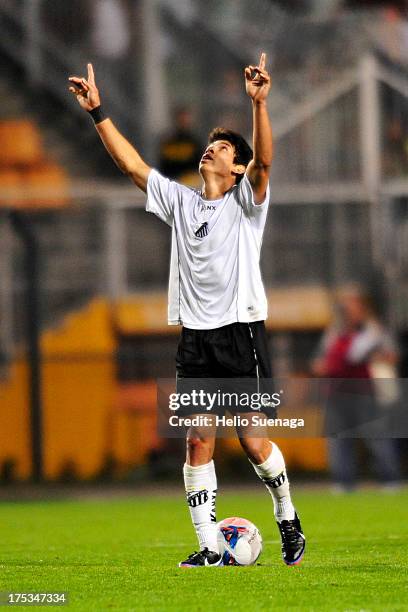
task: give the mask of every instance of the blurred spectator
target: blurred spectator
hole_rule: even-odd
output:
[[[194,186],[199,183],[198,166],[204,148],[195,134],[192,129],[192,114],[189,108],[185,107],[181,107],[176,109],[173,116],[174,128],[170,133],[163,137],[160,143],[159,154],[159,169],[162,174],[170,178],[179,180],[186,184]]]
[[[402,122],[399,117],[393,117],[386,126],[383,163],[384,163],[384,175],[387,177],[401,177],[408,175],[408,133],[404,128]]]
[[[358,471],[357,460],[357,439],[352,437],[333,437],[344,434],[351,436],[379,415],[382,402],[395,401],[395,385],[392,380],[385,391],[394,390],[394,397],[387,396],[387,392],[381,394],[381,398],[376,391],[375,378],[379,369],[382,377],[392,377],[398,358],[397,348],[391,335],[379,322],[375,317],[368,297],[356,287],[349,287],[339,293],[336,306],[336,320],[323,336],[316,359],[314,360],[312,368],[315,375],[332,379],[329,385],[326,419],[326,432],[329,437],[328,442],[330,470],[337,490],[342,491],[352,490],[356,483]],[[375,470],[384,487],[391,489],[399,483],[400,477],[399,464],[395,440],[387,439],[365,438],[364,442],[373,457]]]
[[[380,19],[375,21],[373,33],[375,41],[381,50],[387,54],[390,59],[401,64],[408,64],[408,13],[406,7],[400,6],[389,6],[383,9]]]

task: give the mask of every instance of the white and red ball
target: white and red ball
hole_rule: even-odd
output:
[[[217,525],[217,535],[219,551],[223,558],[224,565],[235,565],[244,566],[253,565],[259,557],[262,551],[262,537],[257,527],[251,522],[246,519],[237,517],[230,517],[220,521]]]

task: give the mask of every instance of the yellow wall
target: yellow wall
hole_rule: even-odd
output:
[[[27,368],[23,360],[18,360],[12,366],[9,373],[9,379],[0,385],[0,463],[10,459],[14,463],[16,476],[21,479],[27,478],[31,472],[31,459],[28,403]]]
[[[115,349],[115,343],[110,322],[110,309],[106,301],[101,299],[93,301],[81,311],[69,316],[58,329],[46,331],[42,339],[42,347],[44,359],[44,379],[43,383],[44,395],[44,464],[46,477],[56,478],[63,469],[73,464],[78,475],[85,478],[90,477],[99,471],[104,457],[108,449],[107,421],[115,390],[115,378],[113,354]]]
[[[331,318],[331,301],[330,292],[322,286],[310,287],[295,287],[279,289],[269,289],[267,293],[268,305],[268,318],[266,322],[267,329],[274,331],[303,331],[327,328]],[[120,331],[125,334],[179,333],[179,326],[167,326],[167,294],[163,292],[143,292],[118,301],[113,308],[112,313],[115,324]]]
[[[46,477],[57,478],[64,468],[74,465],[76,474],[85,478],[90,477],[99,471],[104,458],[109,449],[107,421],[113,400],[114,386],[114,370],[111,356],[103,356],[96,361],[48,363],[44,367],[44,402],[44,466]]]
[[[156,400],[155,381],[145,381],[119,386],[115,379],[115,363],[114,356],[116,345],[113,328],[117,326],[124,331],[154,333],[160,329],[150,325],[152,320],[161,322],[165,317],[165,308],[161,295],[153,294],[146,297],[146,305],[141,309],[139,297],[136,315],[133,319],[134,310],[126,303],[112,308],[104,299],[95,299],[81,310],[67,317],[61,325],[44,333],[41,341],[43,356],[43,404],[44,460],[45,476],[50,479],[58,478],[65,469],[82,478],[91,478],[99,473],[107,457],[111,456],[118,463],[118,475],[133,465],[143,463],[150,448],[160,443],[157,437],[155,412]],[[15,461],[15,473],[20,480],[29,477],[31,470],[27,365],[21,356],[11,365],[9,379],[0,384],[0,465],[6,460]],[[289,465],[311,469],[324,469],[326,465],[325,444],[323,440],[285,440],[281,443],[287,455]],[[225,440],[225,447],[232,450],[235,444]],[[292,323],[300,314],[294,311]],[[325,313],[323,298],[321,316]],[[173,332],[180,328],[169,328]]]
[[[109,446],[108,422],[116,387],[113,356],[115,343],[111,327],[109,306],[104,300],[95,300],[80,311],[67,317],[56,329],[45,332],[41,341],[43,357],[43,400],[44,464],[46,478],[56,478],[64,467],[74,464],[76,473],[83,478],[90,477],[99,471]],[[27,366],[24,359],[20,357],[11,368],[9,379],[0,385],[0,463],[9,458],[16,462],[16,474],[20,479],[29,476],[31,467],[30,458],[29,409],[27,378]]]

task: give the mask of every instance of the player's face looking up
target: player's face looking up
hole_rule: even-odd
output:
[[[236,154],[235,148],[230,142],[223,140],[219,140],[208,144],[200,161],[199,170],[204,179],[204,180],[211,175],[217,175],[221,177],[230,177],[235,179],[235,174],[243,174],[245,171],[245,166],[242,164],[238,164],[235,162]]]

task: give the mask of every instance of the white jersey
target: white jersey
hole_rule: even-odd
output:
[[[252,188],[246,174],[239,184],[234,186],[219,200],[205,200],[198,191],[169,180],[155,170],[151,170],[148,178],[146,210],[155,214],[162,220],[172,227],[172,240],[169,285],[168,322],[171,326],[179,324],[191,329],[213,329],[236,322],[252,322],[267,319],[267,302],[259,267],[262,238],[266,220],[269,200],[269,185],[264,202],[255,205]]]

